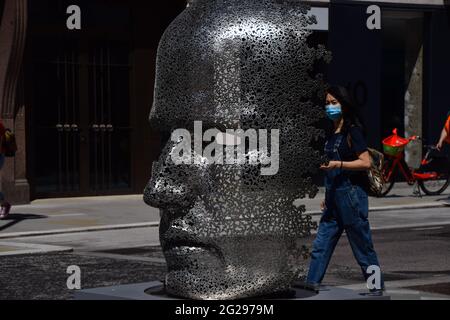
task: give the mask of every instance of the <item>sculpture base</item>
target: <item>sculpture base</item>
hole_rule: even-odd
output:
[[[165,293],[163,284],[160,282],[150,282],[146,283],[123,285],[75,291],[74,296],[75,300],[182,300],[184,299],[172,296]],[[333,287],[325,287],[317,294],[310,291],[298,288],[291,288],[294,293],[291,298],[278,297],[271,297],[266,299],[277,300],[281,299],[284,300],[391,300],[388,296],[373,297],[363,296],[356,291],[348,289]]]

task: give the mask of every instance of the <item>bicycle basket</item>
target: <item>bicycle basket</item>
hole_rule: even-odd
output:
[[[383,145],[383,152],[388,155],[393,156],[397,156],[403,152],[406,146],[409,142],[409,140],[401,137],[397,135],[397,131],[396,128],[393,132],[394,134],[388,137],[382,141]]]

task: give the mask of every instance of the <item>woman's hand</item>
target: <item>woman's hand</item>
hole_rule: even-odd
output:
[[[339,161],[331,161],[327,164],[329,165],[323,165],[319,168],[326,171],[334,170],[335,169],[339,169],[341,166],[341,162]]]
[[[326,209],[326,203],[324,199],[321,203],[320,207],[321,211],[325,211]]]

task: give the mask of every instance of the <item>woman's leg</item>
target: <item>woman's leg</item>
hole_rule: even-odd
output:
[[[360,266],[364,277],[366,280],[372,275],[367,273],[367,269],[371,266],[381,267],[380,266],[377,255],[374,249],[368,217],[368,195],[359,187],[355,187],[348,190],[347,197],[342,197],[341,202],[341,208],[345,223],[344,227],[355,258]],[[380,273],[381,278],[380,280],[381,288],[384,288],[383,278]]]
[[[332,255],[340,237],[342,234],[343,230],[332,213],[330,209],[327,209],[322,216],[317,235],[313,245],[313,249],[311,255],[311,260],[306,283],[312,285],[319,285],[322,281],[324,277]]]
[[[2,154],[0,154],[0,169],[1,171],[4,165],[5,160],[5,156]],[[0,191],[0,205],[4,205],[3,204],[5,200],[5,198],[3,192]]]
[[[2,219],[6,218],[9,214],[11,207],[11,205],[5,201],[5,199],[4,195],[0,190],[0,219]],[[0,154],[0,170],[2,169],[5,161],[5,156],[2,154]]]

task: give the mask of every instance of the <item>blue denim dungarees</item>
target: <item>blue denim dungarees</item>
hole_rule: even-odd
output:
[[[361,268],[366,281],[371,274],[366,273],[367,268],[372,265],[379,266],[378,258],[374,250],[368,218],[368,195],[360,186],[352,185],[347,172],[339,169],[326,171],[325,184],[326,191],[325,200],[326,209],[323,212],[316,238],[313,245],[310,267],[306,283],[315,285],[320,284],[323,279],[333,252],[337,243],[343,232],[345,230],[354,255]],[[341,161],[342,159],[339,154],[339,148],[345,139],[343,134],[339,134],[334,145],[328,141],[325,147],[325,151],[330,160]],[[381,280],[382,288],[384,287],[382,278]]]

